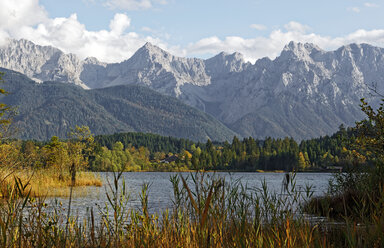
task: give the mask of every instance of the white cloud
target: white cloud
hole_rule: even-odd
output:
[[[129,10],[136,10],[147,9],[152,8],[154,3],[163,5],[167,4],[167,0],[106,0],[105,5],[109,7],[114,9]]]
[[[154,0],[154,2],[159,4],[164,5],[168,4],[168,1],[166,0]]]
[[[310,27],[294,21],[292,21],[285,25],[284,26],[284,27],[287,31],[296,33],[305,33],[305,32],[310,30]]]
[[[115,14],[114,18],[110,21],[109,30],[105,30],[91,31],[87,30],[84,24],[80,23],[75,13],[68,17],[50,19],[44,8],[39,5],[38,0],[13,0],[11,1],[5,1],[0,8],[0,45],[4,45],[9,38],[21,39],[22,38],[30,40],[37,44],[44,45],[50,45],[58,48],[67,53],[73,53],[82,58],[90,56],[95,57],[102,61],[109,62],[119,62],[130,57],[137,49],[148,41],[158,45],[167,49],[167,45],[159,38],[151,36],[145,36],[129,30],[131,22],[131,19],[125,14]]]
[[[359,7],[348,7],[347,10],[350,11],[357,13],[359,13],[361,11]]]
[[[14,0],[12,1],[2,1],[0,9],[0,44],[4,44],[5,40],[10,37],[9,32],[21,32],[22,27],[26,25],[32,26],[45,21],[48,19],[45,9],[38,4],[38,0]]]
[[[272,59],[279,55],[285,45],[292,41],[307,43],[313,43],[324,49],[329,50],[336,49],[341,46],[352,43],[368,43],[377,46],[384,47],[384,30],[358,30],[345,36],[332,38],[328,36],[323,36],[313,33],[308,32],[309,28],[303,24],[304,28],[300,27],[299,23],[292,22],[284,26],[285,30],[278,29],[271,32],[268,37],[259,37],[248,39],[233,36],[220,39],[218,37],[214,36],[203,39],[191,44],[183,50],[183,55],[192,55],[199,56],[208,54],[213,55],[223,51],[230,53],[237,52],[242,53],[246,61],[254,62],[258,59],[266,56]]]
[[[159,28],[155,29],[148,27],[144,26],[146,27],[142,27],[141,30],[142,31],[145,33],[149,33],[150,35],[158,38],[164,40],[169,40],[171,37],[169,33],[167,33],[164,27]]]
[[[365,7],[372,8],[377,8],[380,6],[378,4],[367,2],[365,2],[364,5]]]
[[[255,29],[260,31],[265,30],[268,28],[264,25],[260,24],[252,24],[251,23],[250,28]]]
[[[40,25],[36,28],[29,27],[29,33],[25,33],[28,37],[23,37],[33,41],[39,44],[51,45],[57,47],[66,52],[74,53],[83,58],[90,56],[96,57],[101,60],[107,62],[117,62],[128,58],[141,46],[147,41],[160,45],[165,46],[160,40],[149,36],[143,36],[134,32],[129,32],[130,20],[125,14],[116,14],[113,20],[110,21],[109,30],[89,31],[77,19],[76,13],[67,18],[56,18]]]
[[[150,42],[176,55],[189,57],[194,56],[198,57],[216,54],[223,51],[230,53],[235,52],[241,52],[247,61],[253,62],[257,59],[267,56],[271,58],[278,56],[285,45],[291,41],[315,43],[323,49],[330,50],[351,43],[367,43],[377,46],[384,47],[384,29],[370,30],[361,29],[347,35],[338,37],[323,36],[315,33],[307,26],[297,22],[289,22],[282,28],[272,30],[268,36],[259,36],[252,38],[245,38],[237,36],[230,36],[222,38],[211,36],[191,43],[183,47],[177,46],[170,46],[166,41],[170,38],[165,29],[152,29],[148,27],[143,27],[140,33],[131,31],[131,19],[125,14],[116,14],[110,22],[108,30],[89,31],[78,19],[76,14],[66,17],[50,19],[43,7],[39,6],[38,0],[15,0],[11,1],[5,1],[0,9],[0,43],[8,38],[27,39],[41,45],[51,45],[60,49],[67,53],[73,53],[83,58],[91,56],[106,62],[119,62],[129,58],[134,52],[146,42]]]
[[[130,25],[131,20],[129,19],[127,15],[118,13],[120,14],[118,14],[115,15],[113,20],[111,21],[109,26],[111,31],[111,33],[113,33],[116,35],[121,35]]]

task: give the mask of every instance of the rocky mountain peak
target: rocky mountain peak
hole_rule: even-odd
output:
[[[384,49],[382,48],[372,46],[368,44],[361,44],[351,43],[353,44],[346,45],[341,47],[335,51],[336,55],[340,56],[349,57],[356,59],[367,56],[371,59],[374,57],[383,57]]]
[[[241,53],[235,52],[231,54],[224,52],[222,52],[207,60],[211,60],[211,61],[215,60],[219,62],[222,62],[229,63],[233,61],[240,61],[244,63],[245,62],[244,59],[243,55]]]
[[[147,42],[141,47],[146,49],[149,50],[159,50],[163,51],[161,48],[155,45],[154,46],[151,42]]]
[[[132,57],[139,56],[144,56],[148,58],[153,59],[161,57],[172,57],[172,55],[167,52],[159,47],[152,44],[153,43],[147,42],[142,46],[142,47],[138,49]]]
[[[147,42],[140,48],[134,53],[132,57],[125,61],[123,63],[132,68],[139,69],[147,70],[155,65],[159,66],[163,68],[169,69],[171,61],[175,60],[175,56],[174,56],[157,46],[156,46],[149,42]]]
[[[205,60],[205,64],[207,69],[208,74],[215,76],[222,76],[228,73],[235,72],[239,72],[245,69],[248,65],[249,67],[250,63],[246,63],[242,54],[237,52],[230,54],[223,52],[222,52],[217,55],[209,59]]]
[[[311,52],[314,50],[318,51],[322,51],[323,50],[316,45],[312,43],[304,43],[292,41],[291,41],[284,47],[283,51],[294,51],[292,52],[305,51]]]
[[[106,65],[106,63],[100,62],[97,58],[93,57],[87,57],[86,59],[85,57],[84,64],[89,64],[102,65]]]
[[[20,72],[39,82],[44,81],[54,81],[71,82],[84,88],[88,88],[80,79],[80,75],[83,68],[83,62],[75,54],[65,54],[60,50],[51,46],[43,46],[37,45],[30,41],[23,39],[19,40],[9,40],[8,44],[4,47],[0,48],[0,67],[2,67]]]
[[[17,40],[15,39],[9,39],[3,48],[4,49],[18,49],[23,50],[26,52],[32,52],[35,50],[49,50],[57,52],[61,52],[60,50],[51,46],[44,46],[38,45],[34,43],[31,41],[24,39]]]
[[[286,45],[281,53],[280,57],[284,59],[287,58],[291,58],[289,59],[295,58],[303,60],[311,60],[311,57],[318,53],[324,52],[323,50],[316,45],[311,43],[303,43],[291,41],[290,43]]]
[[[123,84],[144,84],[162,93],[175,96],[179,96],[181,93],[180,86],[185,84],[202,85],[206,85],[210,83],[210,77],[206,75],[204,61],[200,59],[177,57],[148,42],[143,46],[137,50],[133,56],[127,60],[121,63],[111,64],[106,66],[105,77],[100,77],[97,84],[100,87]]]

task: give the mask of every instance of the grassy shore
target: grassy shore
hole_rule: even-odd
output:
[[[30,196],[35,197],[41,197],[66,196],[70,193],[68,190],[72,183],[69,173],[64,175],[58,174],[54,169],[41,169],[37,170],[23,169],[17,169],[11,170],[7,169],[0,172],[0,178],[2,178],[0,186],[0,197],[8,197],[9,188],[15,187],[15,178],[19,178],[23,185],[27,185],[26,192],[30,192]],[[74,186],[102,186],[102,180],[96,173],[90,172],[77,172],[76,178]]]
[[[173,188],[173,205],[171,209],[153,214],[148,212],[148,184],[144,184],[139,199],[141,203],[140,209],[129,209],[130,197],[121,173],[116,173],[111,185],[107,185],[106,205],[95,210],[91,209],[86,217],[68,216],[66,209],[59,205],[48,211],[44,202],[28,195],[28,185],[16,180],[13,186],[8,187],[8,198],[0,207],[0,246],[5,247],[369,247],[383,247],[384,243],[382,236],[384,217],[370,219],[370,225],[359,226],[356,222],[347,222],[337,225],[332,225],[328,222],[315,222],[303,212],[303,204],[311,200],[311,190],[296,191],[294,176],[283,194],[270,192],[265,181],[260,189],[250,189],[239,181],[228,181],[215,175],[202,173],[192,173],[186,178],[177,175],[170,178]]]

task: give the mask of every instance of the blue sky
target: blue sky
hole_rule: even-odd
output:
[[[342,45],[354,42],[359,43],[367,43],[384,47],[384,18],[383,14],[384,1],[336,0],[311,1],[307,0],[195,0],[191,1],[173,0],[9,0],[4,0],[4,7],[0,12],[0,42],[4,43],[7,38],[25,38],[39,44],[56,46],[66,52],[75,53],[82,58],[92,56],[107,62],[117,62],[128,58],[147,41],[151,42],[176,55],[182,56],[208,58],[222,51],[243,53],[246,60],[253,62],[257,59],[266,56],[274,58],[291,39],[300,42],[312,42],[327,50],[335,49]]]
[[[166,3],[161,4],[154,2],[152,8],[131,10],[117,7],[113,8],[105,6],[106,1],[98,0],[67,0],[63,1],[53,0],[41,0],[41,5],[45,7],[51,17],[67,17],[77,12],[79,21],[85,24],[87,29],[95,31],[108,28],[109,22],[116,13],[125,13],[131,18],[135,31],[140,31],[141,27],[146,27],[167,32],[175,39],[185,43],[194,41],[208,36],[215,35],[222,38],[231,35],[236,35],[244,37],[252,37],[256,35],[268,35],[268,29],[281,27],[291,21],[295,21],[309,26],[317,33],[325,35],[337,36],[350,33],[358,29],[371,29],[384,28],[383,10],[377,1],[327,0],[318,1],[304,0],[221,0],[203,0],[183,1],[171,0]],[[253,24],[264,25],[267,29],[262,32],[249,28]],[[372,7],[365,6],[368,2]]]

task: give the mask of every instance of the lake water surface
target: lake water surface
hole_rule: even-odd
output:
[[[130,195],[130,207],[139,209],[140,205],[140,195],[142,186],[145,182],[150,184],[148,195],[149,209],[150,213],[159,212],[167,208],[172,208],[173,187],[169,177],[180,173],[172,172],[127,172],[123,174],[127,190]],[[92,207],[95,212],[98,212],[99,207],[103,207],[107,201],[106,192],[109,191],[108,185],[108,181],[113,184],[113,173],[109,172],[101,172],[100,176],[103,182],[103,187],[87,187],[75,188],[72,201],[72,215],[76,215],[80,217],[85,216]],[[285,173],[269,173],[235,172],[231,173],[225,172],[216,172],[214,176],[224,177],[226,182],[233,180],[241,180],[242,185],[246,185],[250,189],[261,188],[264,180],[268,187],[268,191],[272,192],[281,193]],[[327,192],[329,179],[332,177],[332,173],[296,173],[296,189],[304,191],[306,186],[310,186],[314,196],[322,195]],[[57,197],[48,199],[48,204],[52,206],[56,202],[62,202],[65,209],[69,198]],[[190,172],[184,172],[180,174],[185,178],[190,177]]]
[[[140,199],[139,197],[143,183],[150,183],[149,194],[149,207],[150,212],[161,212],[161,210],[172,207],[172,200],[173,192],[172,185],[169,177],[178,173],[173,172],[126,172],[123,175],[127,189],[130,194],[130,206],[133,208],[140,208]],[[75,188],[71,211],[73,215],[84,216],[91,207],[96,213],[98,210],[98,206],[104,206],[107,200],[106,195],[108,180],[113,184],[113,173],[100,173],[103,183],[103,187],[93,187]],[[234,173],[220,172],[216,172],[216,176],[224,177],[227,182],[230,180],[241,180],[242,184],[246,185],[250,188],[261,188],[264,179],[269,191],[280,193],[285,175],[284,173],[242,173],[238,172]],[[300,190],[304,190],[305,186],[310,185],[315,196],[324,194],[327,190],[329,180],[333,175],[330,173],[296,173],[296,189]],[[53,198],[48,200],[52,205],[55,201],[62,202],[65,207],[69,198]],[[181,173],[185,178],[191,175],[189,173]]]

